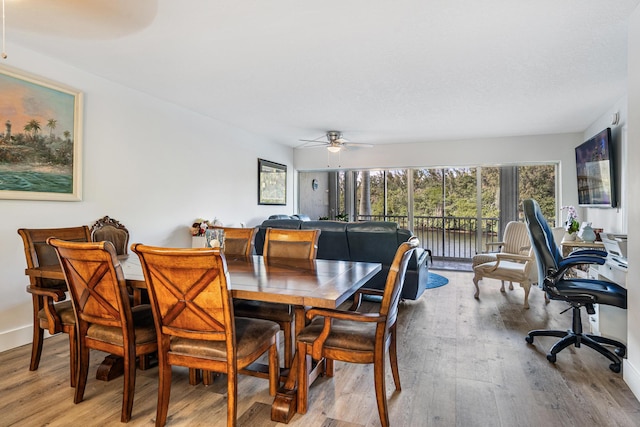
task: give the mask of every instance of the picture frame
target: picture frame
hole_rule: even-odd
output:
[[[82,201],[82,91],[7,66],[0,66],[0,164],[0,199],[59,201]]]
[[[258,205],[286,205],[287,166],[285,165],[262,159],[258,159]]]

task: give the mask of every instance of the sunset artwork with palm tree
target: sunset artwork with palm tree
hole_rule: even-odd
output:
[[[70,200],[76,200],[79,195],[78,168],[76,156],[78,148],[79,92],[66,88],[4,70],[0,70],[0,77],[0,161],[0,198],[65,200],[65,196],[71,196]]]

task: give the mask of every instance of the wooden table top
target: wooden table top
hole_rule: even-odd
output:
[[[226,258],[231,282],[232,297],[260,301],[327,308],[336,308],[346,300],[359,288],[381,270],[381,264],[377,263],[325,260],[266,259],[257,255],[247,258]],[[121,257],[121,265],[128,284],[138,288],[146,287],[139,259],[136,255]],[[25,274],[44,278],[65,279],[59,265],[53,265],[25,270]]]

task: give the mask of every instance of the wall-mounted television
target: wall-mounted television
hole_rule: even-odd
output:
[[[616,197],[614,167],[614,159],[612,150],[611,129],[607,128],[575,148],[578,191],[578,202],[580,206],[591,207],[616,207]]]

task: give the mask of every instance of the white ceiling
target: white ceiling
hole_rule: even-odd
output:
[[[314,139],[330,129],[341,130],[352,141],[377,144],[556,133],[581,132],[626,93],[627,19],[640,0],[326,0],[314,2],[299,0],[57,0],[6,0],[6,43],[16,50],[22,46],[62,60],[87,71],[287,145],[299,146],[299,139]]]

